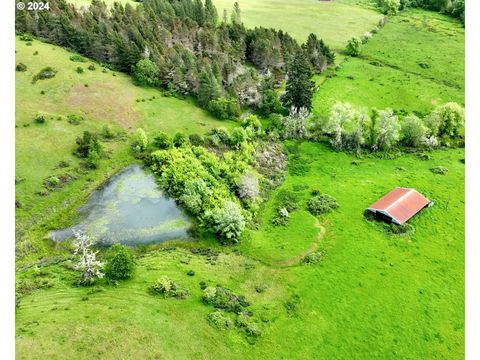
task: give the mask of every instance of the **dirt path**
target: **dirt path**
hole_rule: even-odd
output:
[[[320,242],[325,234],[325,229],[316,218],[314,226],[319,229],[319,231],[315,239],[310,246],[310,247],[301,253],[295,256],[285,260],[274,262],[272,265],[276,267],[288,267],[296,265],[309,254],[314,252],[318,250]]]

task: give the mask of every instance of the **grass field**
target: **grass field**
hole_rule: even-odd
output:
[[[95,71],[86,70],[89,63],[70,62],[71,52],[35,40],[31,46],[17,39],[15,63],[24,62],[29,70],[16,73],[16,177],[16,197],[23,206],[17,210],[17,246],[28,255],[17,261],[17,283],[24,293],[16,313],[16,351],[18,359],[260,359],[464,359],[464,174],[464,149],[434,150],[429,161],[409,153],[392,160],[366,156],[361,159],[315,142],[286,142],[291,165],[285,182],[269,194],[259,213],[260,228],[248,230],[238,246],[222,247],[212,238],[137,248],[138,268],[133,279],[109,286],[103,279],[93,289],[73,286],[77,273],[71,270],[69,243],[55,245],[43,239],[50,228],[72,224],[77,209],[97,186],[122,167],[135,161],[129,151],[129,141],[105,142],[111,158],[102,160],[100,170],[91,171],[47,196],[36,195],[46,177],[70,171],[80,163],[71,155],[76,137],[86,130],[99,131],[107,123],[116,131],[130,132],[142,126],[151,137],[156,131],[204,132],[215,126],[233,127],[235,123],[216,121],[191,101],[163,97],[160,91],[134,86],[126,75],[109,71],[105,74],[97,63]],[[413,10],[395,17],[362,48],[362,56],[343,62],[335,77],[317,77],[322,89],[314,97],[314,113],[326,115],[336,99],[357,105],[427,113],[437,105],[449,101],[463,102],[463,33],[456,23],[438,14]],[[313,31],[340,49],[352,35],[361,35],[376,23],[380,15],[349,0],[327,3],[303,0],[298,3],[262,0],[240,2],[247,26],[278,24],[300,38]],[[414,187],[435,203],[410,220],[415,229],[413,235],[397,236],[389,234],[381,222],[369,222],[362,216],[366,207],[396,186]],[[251,301],[250,309],[263,334],[254,342],[237,328],[221,331],[209,326],[206,317],[214,308],[201,302],[200,280],[210,285],[220,284]],[[165,274],[191,292],[186,300],[165,299],[147,294],[148,285]],[[340,208],[317,219],[305,209],[313,189],[336,197]],[[273,226],[271,221],[277,210],[279,199],[284,191],[294,192],[299,203],[286,226]],[[31,84],[32,76],[47,65],[59,70],[54,78]],[[318,264],[302,265],[303,256],[313,251],[323,251],[323,259]],[[208,247],[219,253],[213,260],[190,249]],[[46,124],[36,124],[33,119],[39,110],[48,114]],[[73,113],[86,118],[78,125],[69,124],[66,117]],[[429,170],[437,165],[449,168],[447,175],[437,175]],[[54,169],[62,159],[72,162],[68,169]],[[325,22],[317,8],[332,10]],[[233,1],[218,0],[217,4],[232,7]],[[86,69],[82,75],[75,71],[77,65]],[[419,67],[418,62],[427,62],[430,68]]]
[[[298,0],[294,1],[282,0],[241,0],[239,3],[244,24],[248,27],[260,26],[277,28],[288,32],[300,42],[304,42],[310,33],[314,33],[335,49],[343,49],[348,39],[354,36],[359,36],[374,27],[382,15],[372,10],[359,6],[347,4],[338,1]],[[229,15],[236,0],[215,0],[214,3],[218,10],[219,14],[223,14],[223,9],[227,9]]]
[[[452,101],[464,104],[464,30],[458,22],[448,17],[436,13],[418,10],[409,10],[389,19],[388,23],[364,45],[358,58],[347,57],[347,61],[341,61],[346,58],[340,55],[341,68],[333,72],[335,76],[328,78],[323,75],[317,79],[320,89],[313,98],[314,110],[316,114],[327,115],[335,101],[346,101],[360,107],[392,108],[399,111],[415,112],[424,115],[433,110],[437,105]],[[426,64],[424,68],[418,64]]]
[[[463,193],[464,165],[458,160],[464,156],[462,149],[433,152],[431,161],[423,161],[412,154],[393,160],[364,158],[359,165],[352,165],[353,156],[331,151],[327,146],[305,142],[297,148],[301,157],[310,160],[307,172],[301,176],[289,175],[286,181],[271,197],[262,210],[262,226],[237,247],[238,254],[219,248],[222,253],[214,266],[202,256],[188,252],[190,246],[202,246],[203,242],[180,245],[167,251],[150,251],[142,258],[135,278],[115,286],[103,285],[98,292],[72,287],[72,273],[59,264],[36,269],[37,279],[51,279],[52,287],[24,297],[17,313],[17,353],[19,358],[61,358],[68,347],[69,356],[80,359],[97,356],[108,359],[122,357],[203,359],[208,358],[257,359],[352,358],[353,350],[357,359],[383,359],[396,357],[404,359],[463,359],[464,299],[463,197],[449,195],[452,188],[458,193]],[[251,309],[263,332],[257,343],[251,346],[238,330],[218,331],[207,325],[206,316],[213,309],[201,303],[198,283],[201,279],[210,284],[219,283],[247,297],[253,304]],[[370,223],[362,217],[363,210],[381,195],[398,185],[414,187],[436,202],[434,206],[423,211],[411,221],[416,230],[412,236],[389,236],[379,223]],[[326,255],[318,265],[298,265],[298,260],[286,267],[276,263],[307,250],[316,235],[315,218],[303,210],[313,188],[337,197],[341,208],[319,219],[326,230],[319,247]],[[276,193],[300,183],[305,185],[298,193],[299,209],[293,212],[289,226],[273,229],[268,225],[276,205]],[[191,291],[191,296],[185,301],[154,298],[146,293],[147,286],[160,275],[167,275]],[[438,165],[448,166],[450,172],[445,176],[433,174],[429,169]],[[287,312],[285,303],[294,301],[295,309]],[[256,285],[266,285],[266,291],[261,293],[255,291]],[[28,270],[21,276],[31,276],[35,270]],[[188,277],[186,271],[195,270],[195,276]]]

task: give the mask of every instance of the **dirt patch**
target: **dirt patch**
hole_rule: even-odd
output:
[[[97,83],[90,83],[88,87],[79,84],[71,88],[66,101],[68,105],[77,108],[85,113],[87,117],[99,120],[108,121],[113,121],[123,128],[128,130],[133,128],[135,124],[139,119],[139,114],[134,111],[132,107],[135,101],[135,94],[130,91],[117,87],[107,83]]]

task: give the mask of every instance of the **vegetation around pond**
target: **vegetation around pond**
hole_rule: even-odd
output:
[[[17,86],[16,153],[17,262],[16,291],[16,342],[18,359],[77,358],[225,358],[237,359],[318,358],[464,358],[464,223],[463,76],[463,29],[458,20],[425,10],[408,9],[379,22],[384,17],[365,1],[316,2],[304,0],[294,3],[245,0],[224,25],[199,30],[192,19],[168,23],[181,28],[160,32],[164,39],[197,29],[206,47],[191,49],[186,44],[158,49],[123,49],[134,57],[110,60],[130,65],[121,70],[133,73],[133,78],[111,68],[108,61],[94,61],[84,48],[79,55],[25,34],[16,37]],[[157,244],[128,247],[117,245],[107,250],[77,239],[56,244],[46,238],[48,231],[76,224],[78,208],[86,202],[89,193],[132,162],[147,165],[166,192],[191,216],[195,226],[188,240],[175,239]],[[434,202],[402,227],[368,220],[362,215],[367,206],[396,186],[413,187]],[[229,48],[229,54],[248,70],[231,89],[223,87],[228,74],[214,72],[217,32],[240,29],[250,50]],[[183,61],[206,61],[211,70],[191,77],[205,92],[198,99],[207,109],[202,111],[195,99],[177,92],[186,74],[175,62],[177,51]],[[269,54],[264,45],[282,39],[306,45],[296,48],[298,58],[279,70],[271,59],[286,60],[293,52]],[[127,9],[108,2],[122,21],[141,20],[137,8],[166,5],[164,0],[150,0]],[[183,71],[168,84],[157,84],[170,76],[160,59],[167,59]],[[360,39],[358,57],[347,56],[342,51],[353,36]],[[259,105],[245,106],[240,95],[254,82],[258,92],[250,94]],[[55,76],[32,83],[32,78],[48,66],[56,71]],[[301,82],[283,83],[283,75],[300,70]],[[336,49],[335,62],[328,52],[313,56],[323,44]],[[283,90],[292,88],[309,90],[296,97],[282,96]],[[215,4],[233,9],[233,0],[218,0]],[[252,29],[254,24],[278,30]],[[217,7],[218,20],[222,23],[222,7]],[[294,41],[278,29],[289,32],[298,40]],[[90,9],[107,11],[100,3]],[[255,58],[250,51],[254,48],[261,53]],[[89,155],[96,166],[87,166]]]

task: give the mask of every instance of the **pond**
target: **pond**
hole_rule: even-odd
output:
[[[133,165],[126,168],[108,180],[106,184],[92,193],[86,205],[79,210],[79,224],[67,229],[58,230],[50,232],[50,238],[56,241],[62,241],[73,236],[73,231],[77,229],[86,231],[100,245],[107,246],[116,243],[128,245],[150,244],[176,238],[186,238],[188,230],[191,224],[188,218],[177,206],[174,200],[169,198],[158,186],[153,175],[138,165]]]

